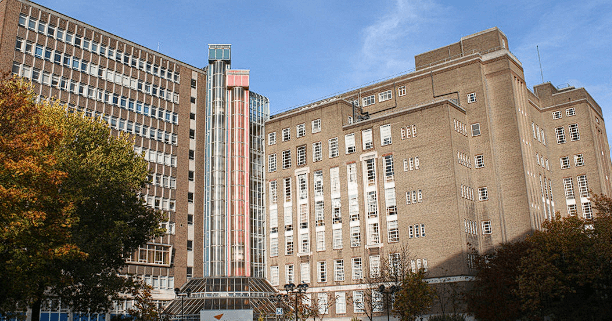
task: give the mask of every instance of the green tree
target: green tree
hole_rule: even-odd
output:
[[[518,278],[520,274],[519,264],[526,255],[531,243],[524,241],[519,241],[512,243],[506,243],[499,246],[492,252],[484,255],[476,255],[475,266],[478,271],[471,290],[467,293],[468,311],[474,315],[478,320],[490,321],[517,320],[522,316],[521,303],[521,299],[518,295]]]
[[[77,219],[72,204],[59,190],[66,179],[66,173],[58,168],[54,152],[61,139],[61,133],[54,127],[44,123],[40,107],[36,102],[28,83],[4,74],[0,79],[0,312],[6,315],[17,310],[17,305],[29,305],[39,292],[46,288],[40,284],[46,284],[56,276],[49,268],[50,262],[72,261],[84,258],[85,255],[71,238],[71,227]]]
[[[1,99],[0,110],[20,110],[25,104],[30,110],[31,117],[26,113],[21,118],[27,129],[37,133],[49,132],[53,135],[42,152],[33,152],[26,160],[33,164],[44,163],[49,172],[57,174],[61,179],[50,179],[51,175],[33,176],[29,183],[49,194],[47,198],[25,199],[21,208],[28,210],[35,204],[36,213],[32,216],[46,218],[29,224],[33,226],[23,238],[32,244],[46,244],[50,235],[57,238],[57,245],[32,249],[48,255],[22,254],[29,259],[8,262],[10,267],[23,273],[22,277],[15,279],[2,277],[3,285],[7,285],[2,294],[7,303],[5,310],[15,309],[16,305],[33,307],[33,320],[37,320],[41,302],[49,297],[57,297],[77,311],[101,312],[110,308],[113,299],[117,299],[120,292],[128,292],[137,285],[131,278],[119,275],[125,264],[124,257],[161,232],[159,225],[161,214],[145,206],[139,194],[147,179],[147,164],[142,157],[133,153],[133,142],[126,136],[112,137],[106,124],[79,114],[67,114],[64,109],[56,104],[35,104],[33,95],[24,84],[12,90],[19,99]],[[3,205],[10,213],[2,216],[4,226],[25,226],[19,220],[25,210],[12,210],[12,204]],[[26,243],[2,234],[2,250],[9,248],[15,252]],[[19,169],[4,169],[8,182],[2,181],[3,186],[10,186],[10,178],[21,175]],[[7,145],[5,153],[18,153],[14,149],[20,147]],[[11,128],[7,127],[3,136],[12,134]],[[7,80],[9,84],[21,82],[15,80]],[[19,230],[13,227],[12,234]],[[27,116],[35,120],[28,122]],[[45,234],[37,231],[51,231]],[[18,122],[7,117],[9,121]]]
[[[393,307],[393,313],[403,321],[413,321],[420,315],[428,311],[432,305],[435,294],[434,290],[431,287],[424,279],[426,274],[423,269],[416,272],[408,271],[404,278],[401,280],[400,289],[395,295],[395,301]]]

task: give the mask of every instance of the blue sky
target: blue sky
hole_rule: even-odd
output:
[[[528,87],[541,83],[536,45],[540,50],[544,80],[558,86],[585,87],[601,106],[608,124],[612,124],[612,4],[609,0],[581,1],[456,1],[424,0],[338,1],[330,0],[292,1],[282,0],[260,1],[238,0],[216,1],[176,0],[170,1],[146,0],[37,0],[40,4],[150,48],[157,49],[162,53],[198,67],[206,66],[208,43],[232,43],[232,69],[251,69],[251,89],[270,98],[272,113],[298,106],[374,81],[410,71],[414,68],[414,55],[459,41],[461,37],[496,26],[508,36],[510,49],[523,64]]]

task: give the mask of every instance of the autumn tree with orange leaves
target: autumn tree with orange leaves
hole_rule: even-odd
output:
[[[4,76],[0,82],[0,313],[23,312],[27,306],[33,310],[32,320],[37,321],[41,303],[49,297],[57,298],[77,311],[99,312],[106,311],[121,292],[126,293],[138,285],[136,281],[119,275],[125,263],[123,258],[153,237],[163,232],[158,226],[162,215],[147,207],[138,194],[147,182],[148,167],[143,158],[133,152],[133,141],[126,136],[112,137],[106,124],[79,114],[70,114],[56,103],[37,103],[28,82]]]

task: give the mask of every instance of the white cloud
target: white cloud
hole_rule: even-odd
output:
[[[440,24],[446,24],[450,22],[445,8],[433,1],[419,0],[396,0],[383,16],[362,30],[362,46],[354,60],[354,75],[353,80],[362,83],[354,83],[356,85],[386,77],[414,68],[414,55],[430,49],[428,35],[432,35],[437,30],[445,30]]]

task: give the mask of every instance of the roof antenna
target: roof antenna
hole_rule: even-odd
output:
[[[544,83],[543,74],[542,66],[541,61],[539,50],[539,48],[537,44],[536,47],[538,55],[539,64],[541,73],[541,79],[542,83]]]

